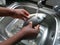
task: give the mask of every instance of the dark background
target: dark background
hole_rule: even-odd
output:
[[[7,0],[6,1],[7,6],[8,5],[14,2],[19,2],[26,1],[30,1],[28,0],[9,0],[11,1]]]

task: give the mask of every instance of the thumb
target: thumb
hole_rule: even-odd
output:
[[[39,31],[39,29],[40,25],[38,25],[34,28]]]
[[[29,22],[29,26],[32,27],[32,22]]]

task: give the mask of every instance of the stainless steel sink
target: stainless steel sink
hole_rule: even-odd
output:
[[[60,36],[58,35],[59,34],[58,32],[59,32],[59,30],[60,28],[59,27],[60,27],[60,20],[58,16],[53,15],[49,13],[45,13],[45,12],[41,11],[41,9],[39,10],[39,13],[43,13],[46,14],[46,17],[44,20],[40,25],[41,25],[40,28],[41,31],[40,32],[36,39],[32,40],[29,41],[29,40],[24,40],[24,41],[21,41],[24,45],[56,45],[57,43],[56,43],[56,40],[57,40],[57,35],[58,37]],[[13,8],[14,10],[16,8],[18,9],[19,8],[19,9],[22,8],[28,11],[28,12],[32,14],[36,13],[37,7],[35,5],[31,3],[23,3],[23,4],[15,3],[11,5],[8,8]],[[18,23],[20,23],[22,21],[18,19],[15,19],[13,20],[8,25],[6,25],[6,28],[4,28],[7,35],[7,37],[11,37],[11,36],[14,36],[12,35],[13,33],[10,32],[12,28],[12,27],[19,27],[20,28],[19,26],[20,24],[18,25]],[[19,30],[16,28],[16,30]],[[39,15],[42,16],[42,15]],[[15,24],[17,24],[15,25]],[[41,36],[41,35],[43,35]],[[11,18],[10,18],[11,19]],[[16,26],[17,25],[17,26]],[[14,32],[14,31],[13,31]],[[5,37],[6,37],[6,36]],[[20,44],[20,43],[19,43]],[[56,43],[56,44],[55,43]]]
[[[2,17],[0,20],[0,35],[1,33],[0,38],[0,42],[1,42],[8,38],[7,33],[6,35],[5,28],[6,28],[9,23],[10,25],[10,21],[11,23],[14,19],[15,21],[17,20],[10,17]],[[11,8],[9,9],[13,8],[14,10],[15,6],[18,6],[18,3],[14,3],[12,4],[6,8]],[[31,4],[35,6],[37,5],[31,3],[26,3],[29,5]],[[23,4],[22,2],[21,4]],[[24,2],[24,4],[25,4],[25,3]],[[22,7],[21,6],[21,8],[22,8]]]
[[[41,32],[43,32],[43,33],[40,33],[40,35],[37,37],[37,39],[35,39],[36,41],[31,40],[31,41],[25,40],[24,41],[20,41],[26,45],[33,45],[33,43],[35,43],[35,45],[53,45],[54,42],[55,34],[56,33],[56,25],[57,24],[54,16],[48,14],[46,14],[46,19],[40,24],[42,26],[40,27]],[[30,12],[31,14],[36,13],[37,7],[34,6],[34,5],[32,6],[32,5],[28,5],[27,3],[26,5],[20,5],[18,4],[18,5],[13,6],[12,4],[13,10],[15,8],[15,9],[19,9],[22,8],[28,11],[28,12]],[[6,28],[6,32],[9,37],[12,36],[13,33],[11,33],[11,29],[12,29],[12,27],[15,27],[16,29],[13,30],[19,30],[16,28],[19,27],[18,23],[17,22],[19,22],[20,24],[21,20],[18,19],[15,19],[7,26],[7,28]],[[45,13],[39,10],[39,13]],[[44,33],[45,35],[42,36],[42,37],[40,37],[41,36],[41,34],[43,34]],[[41,14],[40,16],[42,16]],[[44,36],[46,36],[44,37]],[[17,24],[16,24],[17,23]],[[15,24],[16,24],[16,25]],[[14,25],[15,25],[15,26]],[[17,25],[17,26],[16,25]],[[45,33],[46,33],[46,34]],[[41,38],[41,39],[40,39]]]

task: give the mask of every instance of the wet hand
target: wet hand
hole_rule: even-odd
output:
[[[28,19],[29,14],[30,13],[23,9],[14,9],[15,15],[14,13],[13,18],[19,18],[24,19],[22,20]]]
[[[23,39],[32,39],[36,38],[37,34],[38,36],[39,30],[39,25],[38,25],[33,28],[32,27],[32,22],[30,22],[29,25],[28,25],[22,29],[22,31],[24,35]]]

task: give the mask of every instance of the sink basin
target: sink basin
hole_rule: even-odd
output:
[[[3,42],[1,41],[6,40],[6,38],[2,35],[0,33],[0,42]]]
[[[28,41],[30,40],[26,40],[20,41],[26,45],[33,45],[31,44],[36,45],[53,45],[55,37],[56,29],[57,28],[56,25],[57,25],[56,20],[58,18],[56,18],[52,15],[47,14],[39,10],[39,13],[42,13],[46,14],[46,18],[44,20],[40,25],[42,26],[40,26],[40,30],[41,30],[39,34],[35,40],[32,40]],[[21,25],[20,27],[19,26],[21,24],[21,20],[19,19],[14,19],[6,28],[5,30],[8,36],[9,37],[13,36],[13,35],[14,31],[12,31],[13,33],[11,33],[11,31],[12,27],[15,28],[16,28],[16,29],[13,30],[19,30],[19,29],[17,29],[19,27],[19,28],[21,28]],[[31,6],[33,5],[27,5],[29,4],[21,5],[22,4],[18,5],[20,4],[14,6],[12,5],[10,6],[14,8],[12,9],[18,9],[22,8],[26,10],[31,14],[32,14],[36,13],[37,7],[33,6],[35,5]],[[18,31],[14,32],[16,33]],[[22,25],[24,22],[23,20],[23,22]],[[40,35],[43,34],[42,36]],[[40,16],[42,16],[41,14]],[[16,25],[17,25],[17,26],[16,27]],[[42,32],[42,33],[41,34],[41,32]],[[41,37],[40,38],[40,36],[41,36]],[[28,42],[29,42],[29,43],[28,44]]]
[[[5,17],[0,17],[0,21],[2,21],[4,18]]]
[[[41,26],[40,26],[40,33],[38,35],[37,38],[33,40],[22,40],[21,43],[23,43],[24,45],[55,45],[55,42],[56,42],[56,37],[57,37],[58,30],[60,29],[59,27],[60,27],[60,23],[59,22],[60,22],[60,20],[58,16],[55,16],[55,15],[51,15],[44,12],[43,12],[39,10],[39,13],[43,13],[46,14],[46,18],[43,20],[43,22],[40,24]],[[21,28],[24,28],[22,26],[24,22],[24,21],[20,19],[15,19],[13,20],[6,26],[5,31],[7,35],[7,37],[10,37],[13,36],[15,33],[19,31],[19,27],[21,29]],[[18,9],[19,8],[19,9],[22,8],[26,10],[31,14],[33,14],[36,13],[37,7],[35,5],[31,3],[24,3],[25,4],[15,3],[9,6],[8,8]],[[14,29],[15,30],[15,32],[14,31],[12,31],[13,33],[11,33],[11,30]],[[16,31],[17,29],[18,31]],[[20,42],[18,44],[20,44]],[[42,16],[42,15],[39,15]],[[22,25],[21,24],[22,23]],[[16,26],[16,25],[18,25]],[[32,4],[32,5],[31,4]],[[10,18],[11,19],[11,18]],[[23,22],[23,23],[22,22]],[[21,25],[21,26],[20,25]],[[13,28],[12,27],[13,27]]]

